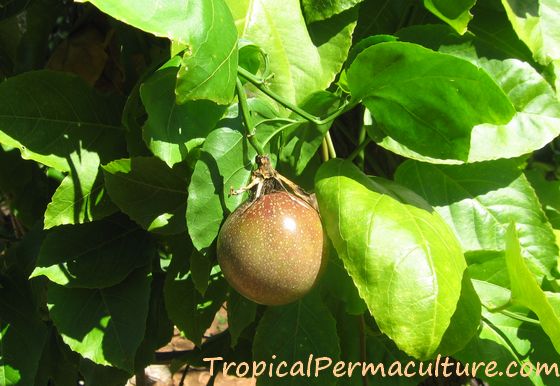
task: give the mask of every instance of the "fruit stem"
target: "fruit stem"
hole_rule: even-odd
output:
[[[321,152],[322,160],[323,162],[327,162],[329,159],[329,154],[328,145],[326,139],[327,138],[323,138],[321,148]]]
[[[247,97],[244,89],[239,77],[236,80],[236,89],[238,97],[239,103],[239,110],[242,115],[245,126],[247,132],[246,136],[249,142],[259,155],[264,155],[265,153],[264,149],[262,145],[255,135],[256,130],[255,129],[247,101]]]
[[[329,158],[333,159],[337,157],[336,151],[329,131],[328,130],[325,136],[326,141],[329,153]]]
[[[282,97],[271,90],[265,85],[265,81],[255,76],[250,72],[241,67],[238,67],[238,74],[251,83],[262,92],[283,106],[311,122],[318,125],[329,123],[344,113],[356,106],[360,102],[356,100],[345,101],[339,108],[329,115],[322,119],[311,114],[286,100]]]
[[[361,155],[361,160],[365,159],[364,158],[363,156],[363,152],[366,146],[372,142],[371,138],[368,137],[359,144],[354,150],[346,159],[351,161],[359,155]]]

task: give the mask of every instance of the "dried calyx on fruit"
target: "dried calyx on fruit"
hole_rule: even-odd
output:
[[[251,196],[227,218],[219,233],[217,248],[218,261],[226,279],[234,289],[244,296],[258,303],[268,305],[278,305],[290,303],[304,296],[316,283],[326,260],[325,238],[320,217],[313,199],[297,185],[278,173],[272,166],[268,156],[257,156],[257,169],[253,172],[251,183],[246,187],[236,190],[232,189],[231,194],[239,194],[248,190]]]

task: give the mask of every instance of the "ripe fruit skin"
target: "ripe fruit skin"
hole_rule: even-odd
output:
[[[325,262],[326,251],[324,235],[319,214],[301,199],[287,192],[274,192],[260,197],[253,202],[243,204],[227,218],[219,233],[217,247],[218,261],[225,277],[233,288],[241,294],[257,303],[268,305],[278,305],[290,303],[304,296],[315,284]]]

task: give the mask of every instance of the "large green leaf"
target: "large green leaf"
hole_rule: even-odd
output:
[[[125,213],[145,229],[156,233],[167,234],[176,234],[184,231],[186,227],[185,219],[187,195],[186,189],[187,185],[186,179],[179,170],[170,168],[162,161],[157,158],[143,157],[117,160],[103,166],[106,188],[113,202]]]
[[[508,124],[516,110],[505,94],[483,70],[464,60],[448,55],[434,52],[414,44],[398,42],[386,42],[369,47],[358,55],[348,70],[348,83],[353,98],[361,99],[373,116],[378,130],[377,134],[370,132],[374,140],[381,141],[386,137],[397,143],[392,147],[402,146],[436,162],[461,162],[481,160],[486,157],[497,158],[492,154],[486,154],[473,146],[483,146],[487,144],[472,142],[471,137],[477,138],[473,132],[479,124]]]
[[[431,12],[454,28],[458,33],[462,34],[466,32],[468,24],[472,17],[470,10],[475,4],[477,0],[461,0],[457,1],[443,0],[424,0],[424,6]]]
[[[4,276],[0,276],[0,384],[8,386],[14,385],[34,385],[34,380],[47,336],[47,328],[41,320],[35,307],[35,303],[28,285],[24,278]]]
[[[248,145],[247,141],[240,132],[227,128],[219,128],[210,133],[205,142],[194,170],[188,190],[187,219],[188,231],[195,247],[199,250],[209,247],[217,236],[225,211],[233,211],[244,199],[243,195],[227,197],[230,187],[237,189],[244,186],[248,183],[256,154],[253,148]]]
[[[515,227],[512,223],[508,228],[506,235],[506,263],[510,278],[510,283],[512,294],[512,302],[528,308],[536,314],[544,331],[549,337],[557,352],[560,353],[560,307],[554,307],[549,300],[537,282],[528,268],[521,254],[521,247],[516,232]]]
[[[213,0],[191,1],[171,0],[160,3],[144,0],[140,2],[132,0],[89,0],[97,7],[113,17],[143,30],[176,42],[185,49],[181,68],[177,82],[177,97],[180,102],[199,99],[207,99],[222,104],[227,104],[233,99],[237,67],[237,34],[231,14],[223,0]]]
[[[381,330],[393,340],[400,349],[420,359],[430,358],[438,347],[455,311],[461,292],[461,282],[466,265],[459,245],[455,237],[443,220],[425,201],[411,191],[379,178],[370,179],[348,161],[332,160],[322,166],[316,177],[316,192],[322,217],[328,234],[345,266]]]
[[[48,290],[48,303],[50,316],[64,341],[71,349],[98,364],[114,366],[127,371],[133,371],[135,354],[144,336],[150,293],[150,279],[145,270],[141,269],[131,274],[126,280],[113,287],[98,289],[69,288],[50,283]]]
[[[63,73],[44,70],[21,74],[0,83],[0,143],[19,148],[24,158],[36,161],[63,171],[74,171],[82,161],[84,152],[97,153],[102,162],[108,162],[122,155],[125,148],[124,131],[120,124],[121,103],[118,99],[103,97],[90,88],[85,82],[76,76]],[[92,157],[86,157],[85,162],[90,163]]]
[[[351,8],[362,2],[364,0],[330,0],[326,1],[322,0],[302,0],[302,5],[305,18],[307,23],[311,23],[317,21],[327,19]]]
[[[115,212],[117,209],[108,198],[104,188],[103,180],[103,176],[99,168],[99,158],[97,154],[85,152],[82,156],[82,163],[72,170],[72,172],[65,177],[55,192],[48,206],[44,216],[44,228],[48,229],[56,226],[70,224],[79,224],[100,219]]]
[[[168,314],[171,319],[185,335],[197,345],[201,344],[204,333],[210,326],[214,318],[216,313],[222,306],[226,298],[227,284],[223,278],[217,277],[213,277],[210,281],[209,285],[203,297],[196,288],[191,275],[188,262],[180,257],[174,258],[167,275],[164,288],[165,304]]]
[[[240,37],[249,40],[263,49],[270,56],[270,69],[275,75],[270,84],[271,89],[291,102],[300,103],[313,92],[325,89],[333,81],[340,70],[350,47],[352,34],[355,25],[356,13],[352,11],[345,12],[328,20],[315,23],[308,31],[303,17],[299,0],[288,0],[280,2],[273,0],[227,0],[234,17]]]
[[[560,16],[560,2],[556,0],[501,0],[514,29],[519,37],[529,48],[537,61],[543,64],[547,64],[554,60],[560,60],[560,31],[557,27],[557,23]]]
[[[155,72],[140,88],[140,94],[148,115],[148,118],[143,128],[143,138],[147,145],[154,154],[165,162],[171,167],[176,163],[183,161],[194,147],[199,145],[213,128],[223,114],[225,108],[221,107],[210,101],[205,100],[199,101],[189,101],[181,105],[176,104],[175,85],[177,78],[177,69],[173,67],[166,67]]]
[[[31,277],[43,275],[49,278],[52,282],[69,287],[94,288],[101,288],[113,286],[124,280],[134,269],[148,265],[155,253],[154,243],[149,235],[127,219],[114,218],[76,226],[62,226],[51,231],[43,241],[36,265]]]
[[[305,377],[305,367],[302,363],[307,363],[311,354],[315,359],[322,358],[321,365],[326,365],[330,359],[332,364],[336,363],[340,354],[340,347],[336,329],[336,322],[332,315],[315,291],[302,299],[289,305],[277,307],[269,307],[260,321],[253,342],[253,353],[256,361],[270,361],[272,357],[277,361],[285,361],[290,364],[302,361],[299,376],[294,375],[269,377],[264,375],[258,379],[257,385],[336,385],[336,379],[327,371],[322,373],[317,377]],[[283,372],[288,373],[292,371],[289,367]]]
[[[412,189],[425,198],[440,214],[455,232],[465,251],[490,250],[501,251],[505,249],[504,237],[507,226],[512,220],[517,224],[522,248],[522,253],[533,273],[541,280],[544,276],[549,276],[558,259],[558,248],[550,225],[547,221],[532,188],[514,160],[502,160],[491,162],[452,166],[427,164],[414,161],[407,161],[398,168],[396,175],[396,181]]]
[[[483,57],[504,57],[518,54],[522,57],[526,57],[520,44],[508,43],[513,39],[507,31],[486,28],[484,34],[479,30],[479,34],[476,38],[454,37],[440,28],[416,27],[400,34],[401,38],[423,44],[443,52],[468,60],[485,71],[501,88],[513,105],[515,114],[511,120],[504,124],[485,123],[474,126],[470,133],[467,162],[516,157],[540,149],[560,134],[560,104],[553,90],[544,78],[530,65],[515,59],[497,60],[488,60]],[[381,145],[393,151],[411,158],[431,162],[452,162],[441,160],[435,160],[420,151],[418,147],[399,140],[391,133],[381,128],[374,135]],[[497,42],[487,40],[487,34],[500,41],[507,40],[507,44],[502,45],[502,51],[496,49]],[[493,19],[486,24],[497,23]]]

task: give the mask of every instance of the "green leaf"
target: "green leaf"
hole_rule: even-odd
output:
[[[305,369],[309,356],[313,355],[314,359],[323,358],[321,364],[326,365],[329,359],[336,363],[340,355],[340,349],[335,320],[316,292],[312,292],[301,300],[285,306],[267,308],[258,326],[253,343],[253,354],[256,361],[270,361],[273,355],[276,355],[275,361],[285,361],[291,365],[301,360],[301,375],[305,375]],[[289,375],[283,378],[264,376],[258,379],[258,386],[271,385],[336,385],[336,378],[331,376],[322,372],[318,377],[293,376]]]
[[[345,312],[351,315],[362,315],[367,310],[367,306],[359,294],[356,286],[346,270],[343,263],[338,256],[332,245],[329,245],[329,255],[327,267],[321,282],[331,296],[341,300],[345,305]]]
[[[63,73],[43,70],[24,73],[0,83],[0,143],[20,149],[23,158],[33,160],[62,171],[71,171],[81,164],[84,152],[97,153],[102,162],[108,162],[123,154],[125,147],[124,132],[120,124],[121,103],[117,99],[100,96],[82,80],[76,76]],[[90,163],[91,157],[86,157],[86,162]]]
[[[317,125],[311,122],[306,122],[299,125],[295,125],[291,128],[284,130],[285,144],[281,156],[283,161],[288,163],[293,166],[297,174],[301,174],[311,159],[320,147],[325,134],[331,128],[332,122],[322,125]],[[301,106],[302,109],[317,116],[325,116],[336,109],[340,103],[340,98],[330,92],[324,91],[312,94]]]
[[[98,365],[87,359],[81,359],[80,364],[80,372],[83,376],[85,381],[88,386],[122,386],[126,384],[127,380],[131,377],[131,373],[112,367]]]
[[[190,257],[189,263],[192,277],[195,287],[200,294],[204,296],[206,289],[208,288],[210,276],[212,268],[211,256],[205,255],[196,250],[194,250]]]
[[[32,228],[37,221],[42,221],[46,207],[52,191],[49,181],[43,170],[34,162],[21,159],[20,152],[16,149],[5,150],[7,151],[0,151],[0,190],[8,200],[5,202],[12,212],[25,227]],[[32,192],[35,194],[28,194]]]
[[[237,345],[239,338],[246,327],[253,323],[256,317],[257,304],[244,297],[232,289],[229,294],[227,302],[227,308],[228,328],[231,338],[231,347],[235,347]]]
[[[317,21],[328,19],[335,15],[336,15],[353,7],[362,2],[364,0],[326,0],[328,1],[320,0],[302,0],[302,6],[307,24]]]
[[[554,229],[560,229],[560,181],[556,180],[550,180],[546,178],[544,170],[540,170],[536,168],[534,169],[525,171],[525,174],[535,191],[544,210],[547,217]]]
[[[167,275],[164,289],[165,303],[168,315],[178,328],[192,341],[198,346],[200,346],[204,332],[210,327],[216,313],[222,306],[226,298],[227,284],[223,278],[217,277],[212,278],[206,291],[203,297],[197,289],[194,284],[192,276],[188,269],[188,262],[180,258],[174,258]]]
[[[509,19],[518,36],[529,48],[538,62],[545,65],[550,63],[551,61],[560,59],[560,33],[557,27],[557,22],[560,17],[560,5],[557,0],[526,0],[522,1],[514,0],[502,0],[502,3],[507,13]]]
[[[35,306],[35,301],[27,283],[24,278],[4,276],[0,276],[0,384],[8,386],[15,385],[34,385],[34,380],[47,336],[47,328],[41,320]]]
[[[72,224],[80,224],[101,219],[117,211],[117,209],[107,196],[104,187],[103,180],[103,176],[99,168],[99,158],[96,153],[91,153],[85,152],[82,157],[82,163],[76,166],[69,175],[66,176],[55,192],[48,206],[44,216],[44,228],[47,229],[61,225]]]
[[[93,288],[103,288],[113,286],[123,281],[131,272],[137,268],[148,265],[155,254],[154,242],[149,235],[127,219],[114,218],[76,226],[65,226],[59,227],[49,232],[42,245],[32,277],[43,275],[49,278],[54,283],[68,287]]]
[[[171,167],[176,163],[183,161],[194,147],[198,146],[214,127],[224,112],[225,108],[207,100],[195,101],[189,101],[180,105],[176,104],[175,85],[177,78],[177,69],[173,67],[167,67],[157,71],[142,84],[140,91],[142,101],[149,116],[143,128],[143,137],[149,149],[158,157],[167,163]]]
[[[185,215],[187,194],[186,190],[187,182],[185,178],[178,169],[171,169],[162,161],[156,158],[141,157],[117,160],[103,166],[106,188],[112,201],[125,213],[145,229],[159,234],[175,234],[185,231],[186,227]]]
[[[48,337],[44,347],[36,378],[35,379],[35,385],[45,385],[54,384],[58,386],[76,386],[76,379],[79,379],[78,367],[79,363],[79,357],[76,353],[72,352],[68,346],[63,343],[61,338],[55,328],[51,326],[48,331]]]
[[[362,100],[373,116],[380,133],[371,136],[377,142],[388,136],[400,146],[410,149],[428,158],[457,163],[478,160],[494,156],[472,148],[471,136],[476,138],[475,129],[483,124],[507,124],[514,115],[515,109],[505,94],[483,70],[464,60],[452,56],[434,52],[414,44],[398,42],[386,42],[369,47],[359,54],[348,70],[348,83],[353,98]],[[482,148],[487,143],[474,143]],[[417,89],[423,89],[422,93],[416,93]]]
[[[307,28],[302,13],[299,0],[288,0],[280,2],[273,0],[226,0],[232,12],[240,37],[250,41],[262,48],[270,56],[270,69],[275,75],[270,84],[271,89],[293,103],[300,103],[313,92],[326,89],[341,69],[351,44],[353,30],[355,26],[356,12],[348,11],[322,22],[318,22]]]
[[[515,385],[526,386],[530,385],[541,386],[559,385],[554,376],[548,377],[546,384],[541,377],[533,372],[527,377],[518,376],[514,378],[508,377],[505,373],[506,367],[513,361],[518,367],[512,366],[511,370],[519,372],[522,365],[527,362],[535,366],[537,362],[548,363],[555,360],[556,354],[550,342],[539,326],[535,326],[497,313],[484,312],[480,329],[477,336],[461,351],[454,354],[455,358],[463,363],[486,362],[495,361],[498,365],[497,371],[502,371],[502,375],[491,377],[486,377],[484,371],[479,370],[476,376],[498,386],[510,386],[515,378]]]
[[[481,301],[485,308],[491,311],[505,307],[509,305],[511,300],[511,295],[509,277],[505,261],[505,251],[479,251],[466,253],[469,275],[471,276],[473,285]]]
[[[441,24],[419,25],[410,26],[399,30],[396,35],[400,41],[418,44],[430,49],[455,56],[475,62],[480,58],[495,59],[501,60],[515,58],[528,62],[532,62],[532,55],[525,45],[518,39],[504,13],[485,8],[481,5],[476,11],[476,16],[469,26],[472,34],[458,35],[451,27]]]
[[[528,308],[536,314],[544,331],[550,338],[557,352],[560,353],[560,308],[553,307],[528,268],[521,254],[521,247],[516,232],[515,227],[512,223],[508,228],[506,235],[506,263],[510,278],[510,283],[512,294],[512,302]]]
[[[457,304],[457,307],[451,319],[450,326],[445,332],[437,352],[444,356],[449,356],[464,348],[468,344],[470,340],[477,332],[480,324],[481,316],[481,303],[473,285],[468,271],[464,271],[461,287],[461,294]]]
[[[165,275],[157,273],[153,277],[150,295],[149,308],[144,338],[136,353],[135,362],[135,369],[144,368],[155,362],[155,351],[164,346],[170,342],[173,336],[173,332],[174,328],[173,324],[169,318],[165,308],[164,297],[164,292]]]
[[[493,60],[487,61],[481,59],[480,64],[484,69],[498,84],[506,94],[515,107],[516,113],[512,120],[505,125],[499,125],[485,124],[475,127],[472,133],[470,159],[476,161],[499,158],[513,158],[540,149],[560,134],[560,103],[551,87],[541,75],[530,65],[514,59],[502,61]]]
[[[507,227],[512,220],[517,224],[522,248],[522,254],[534,275],[541,281],[544,277],[549,276],[556,263],[559,253],[552,230],[543,213],[533,190],[518,166],[518,162],[514,160],[502,160],[490,162],[456,166],[427,164],[414,161],[408,161],[401,165],[396,173],[395,180],[414,190],[428,201],[446,221],[455,232],[465,251],[489,250],[500,251],[505,250],[504,236]]]
[[[150,293],[150,278],[144,269],[140,269],[131,274],[126,280],[113,287],[99,289],[67,288],[50,282],[48,290],[48,305],[51,318],[66,344],[74,351],[98,364],[114,366],[129,372],[133,371],[135,354],[144,336]]]
[[[475,7],[474,18],[469,25],[469,30],[473,32],[475,37],[470,39],[475,43],[477,51],[480,57],[486,57],[490,59],[500,59],[515,58],[530,63],[532,62],[532,55],[530,51],[524,43],[520,41],[512,27],[505,13],[501,7],[494,8],[490,5],[486,6],[486,2],[479,2],[479,6]]]
[[[177,102],[182,103],[190,100],[207,99],[223,105],[230,103],[234,96],[238,62],[237,43],[237,33],[231,13],[224,0],[204,0],[200,1],[183,3],[186,8],[181,15],[187,20],[182,29],[187,30],[188,38],[177,80]]]
[[[217,235],[226,210],[233,211],[245,198],[241,195],[226,197],[231,187],[238,188],[246,185],[250,177],[256,154],[253,148],[248,146],[247,141],[240,132],[224,127],[215,130],[207,137],[194,170],[188,190],[187,215],[187,227],[194,246],[200,251],[210,246]]]
[[[366,337],[367,355],[368,361],[372,363],[383,363],[385,364],[397,362],[404,365],[414,359],[396,347],[393,341],[386,336],[378,333]],[[382,386],[413,386],[417,385],[423,380],[417,373],[414,377],[400,377],[402,376],[380,378],[379,376],[371,376],[369,377],[371,384],[378,384]]]
[[[353,35],[356,42],[374,35],[383,34],[393,34],[403,27],[406,23],[405,19],[407,15],[404,11],[414,5],[416,12],[423,11],[414,0],[369,0],[362,3],[359,8],[359,16],[357,25]]]
[[[498,57],[509,56],[519,53],[525,57],[520,47],[512,42],[499,47],[507,47],[504,52],[495,51],[492,41],[487,42],[486,36],[490,34],[501,41],[508,39],[509,34],[500,30],[501,35],[493,30],[486,32],[480,31],[480,36],[475,39],[463,37],[459,38],[451,36],[440,28],[411,28],[405,33],[399,34],[402,38],[425,44],[440,51],[468,60],[488,73],[510,100],[516,112],[512,119],[505,124],[480,124],[473,127],[470,135],[468,151],[468,162],[482,161],[501,158],[513,158],[540,149],[560,134],[560,104],[553,90],[547,82],[531,65],[514,59],[499,60],[487,60],[482,56]],[[407,157],[429,162],[448,163],[452,162],[428,157],[416,147],[403,142],[399,142],[393,134],[371,127],[370,134],[384,147]],[[497,23],[492,20],[487,23]]]
[[[454,313],[461,294],[461,282],[466,265],[459,245],[455,237],[443,220],[427,203],[414,193],[393,183],[378,178],[370,179],[359,171],[350,161],[331,160],[319,169],[315,182],[317,198],[327,233],[354,282],[379,326],[403,351],[420,359],[430,358],[438,347]]]
[[[22,239],[8,249],[5,260],[5,264],[9,267],[16,267],[27,278],[35,268],[40,249],[47,233],[42,228],[42,224],[38,223],[28,231]]]
[[[152,34],[169,39],[182,46],[185,50],[177,84],[177,99],[182,103],[188,100],[207,99],[220,104],[227,104],[233,99],[237,66],[237,35],[231,14],[223,0],[184,1],[174,0],[157,3],[146,0],[139,1],[129,0],[89,0],[99,9],[115,18]]]
[[[463,34],[467,31],[468,22],[472,19],[472,15],[469,11],[475,4],[477,0],[461,0],[457,1],[441,0],[424,0],[424,6],[431,12],[454,28],[458,33]]]

